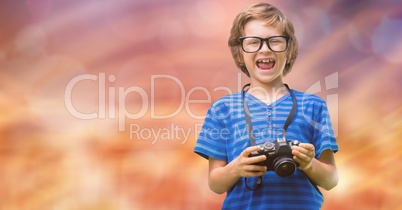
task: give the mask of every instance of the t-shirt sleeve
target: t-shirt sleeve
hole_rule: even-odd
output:
[[[194,149],[195,153],[207,159],[210,157],[221,160],[227,161],[226,143],[229,137],[229,131],[225,125],[225,120],[228,116],[225,116],[225,107],[220,106],[215,103],[209,109],[206,116],[200,133]]]
[[[314,134],[313,136],[314,140],[314,144],[316,152],[316,158],[319,158],[324,150],[330,149],[334,152],[338,152],[338,146],[333,130],[327,106],[325,102],[326,101],[322,101],[317,108],[317,111],[314,120],[313,124],[314,126]]]

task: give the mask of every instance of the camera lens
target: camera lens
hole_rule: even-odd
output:
[[[281,156],[283,157],[278,157],[273,163],[274,169],[277,175],[282,177],[286,177],[292,175],[296,169],[296,164],[294,160],[288,157],[285,157]]]

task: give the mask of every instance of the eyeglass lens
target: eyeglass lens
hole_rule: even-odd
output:
[[[266,43],[268,43],[268,46],[272,51],[277,52],[281,52],[286,50],[287,46],[287,39],[284,37],[271,37],[267,39],[264,39],[256,37],[247,37],[243,40],[242,44],[244,51],[249,52],[256,52],[261,49],[262,45],[263,45],[263,41],[267,40]]]

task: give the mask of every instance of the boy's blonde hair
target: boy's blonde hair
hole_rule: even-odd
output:
[[[298,43],[295,34],[294,27],[292,23],[280,10],[273,6],[267,3],[258,3],[249,6],[237,15],[233,22],[228,43],[233,57],[238,68],[243,72],[249,77],[251,77],[244,63],[241,46],[240,45],[239,37],[245,36],[244,27],[249,21],[254,20],[261,20],[266,21],[267,25],[278,27],[281,32],[282,30],[282,35],[290,36],[288,48],[286,52],[287,56],[287,61],[284,68],[283,74],[284,76],[291,71],[291,69],[297,57],[298,51]]]

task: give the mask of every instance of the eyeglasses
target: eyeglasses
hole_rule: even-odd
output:
[[[259,51],[262,47],[263,43],[266,42],[269,49],[274,52],[282,52],[287,50],[289,38],[288,36],[274,36],[266,38],[262,38],[253,36],[249,36],[247,37],[240,37],[239,40],[242,48],[244,52],[249,53],[253,53]]]

